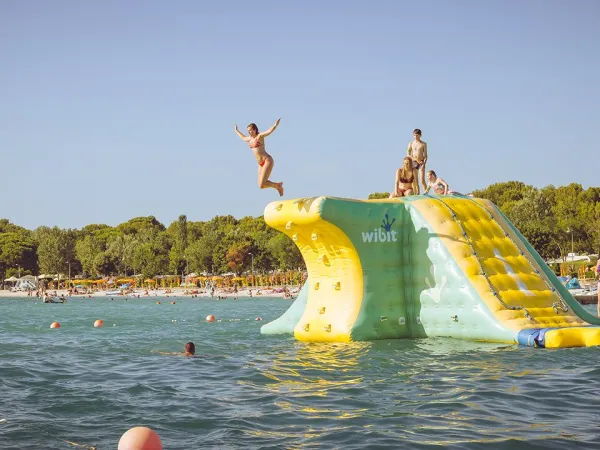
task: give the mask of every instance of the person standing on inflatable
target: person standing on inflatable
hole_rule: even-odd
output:
[[[254,153],[258,164],[258,184],[261,189],[269,188],[273,188],[278,191],[280,196],[283,196],[284,191],[283,186],[283,182],[273,182],[269,180],[274,164],[273,158],[266,152],[265,147],[264,138],[272,133],[278,126],[281,119],[277,119],[276,123],[267,131],[260,133],[256,124],[252,123],[247,126],[249,137],[239,131],[237,124],[235,126],[235,131],[239,137],[247,143]]]
[[[413,132],[414,140],[409,143],[407,152],[408,156],[412,158],[413,162],[414,176],[417,180],[416,186],[417,188],[416,194],[420,194],[419,181],[420,180],[424,190],[427,189],[427,184],[425,178],[425,168],[428,156],[427,151],[427,145],[421,138],[422,133],[420,129],[415,129]]]

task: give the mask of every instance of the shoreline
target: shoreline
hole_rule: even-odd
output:
[[[301,286],[290,286],[286,288],[291,296],[286,297],[285,291],[278,292],[281,288],[250,288],[239,289],[237,293],[230,292],[230,289],[215,289],[213,297],[210,292],[202,289],[176,288],[153,290],[137,290],[125,294],[107,294],[108,291],[98,291],[90,293],[69,295],[68,290],[64,289],[55,290],[51,289],[47,290],[47,294],[58,297],[63,296],[69,298],[104,298],[108,297],[117,298],[121,297],[126,298],[150,298],[157,297],[209,298],[219,299],[219,297],[225,297],[226,299],[243,297],[260,298],[265,297],[292,300],[296,298],[300,290]],[[0,298],[36,298],[34,291],[30,296],[27,291],[14,291],[6,290],[0,290]]]

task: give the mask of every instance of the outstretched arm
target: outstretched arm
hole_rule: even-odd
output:
[[[269,129],[264,132],[260,133],[261,136],[268,136],[277,128],[279,124],[281,119],[279,118],[273,126]]]
[[[247,142],[250,138],[246,136],[242,133],[239,130],[237,124],[236,124],[234,128],[235,131],[238,136],[243,140]]]

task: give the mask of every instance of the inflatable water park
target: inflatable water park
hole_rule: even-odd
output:
[[[280,318],[261,327],[262,334],[292,334],[297,340],[311,342],[343,342],[406,338],[444,337],[552,348],[600,345],[600,319],[585,310],[573,297],[535,250],[494,204],[486,200],[459,195],[417,195],[398,199],[360,200],[329,197],[306,198],[272,202],[264,210],[266,224],[288,235],[299,248],[307,266],[308,278],[296,300]]]

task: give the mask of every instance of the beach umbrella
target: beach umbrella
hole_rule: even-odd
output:
[[[9,278],[4,280],[6,282],[15,282],[19,280],[15,277],[13,276]]]

